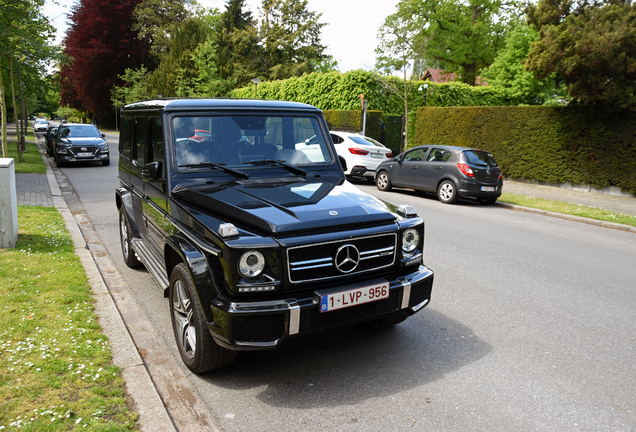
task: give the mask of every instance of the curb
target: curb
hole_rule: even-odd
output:
[[[577,216],[547,211],[533,208],[510,204],[497,202],[496,205],[510,210],[531,213],[563,219],[578,222],[584,223],[601,227],[615,229],[629,232],[636,233],[636,227],[628,225],[598,220]]]
[[[55,175],[47,158],[42,152],[38,141],[38,147],[47,169],[46,174],[55,207],[61,215],[70,234],[74,247],[74,252],[78,256],[87,276],[95,301],[94,307],[103,333],[108,337],[113,357],[113,363],[122,369],[122,373],[126,386],[126,391],[133,401],[138,412],[138,425],[141,431],[148,432],[177,431],[124,322],[112,296],[105,283],[79,227],[79,223],[69,209],[64,199]]]

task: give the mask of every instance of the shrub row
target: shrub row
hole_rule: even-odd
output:
[[[261,82],[257,87],[258,99],[285,100],[310,104],[324,110],[354,110],[361,109],[360,94],[364,94],[369,104],[367,109],[383,111],[388,114],[401,114],[404,110],[402,95],[403,81],[397,77],[381,77],[369,71],[356,70],[343,73],[334,71],[326,73],[314,73],[286,80]],[[425,100],[428,106],[467,106],[510,105],[510,99],[503,90],[491,87],[472,87],[462,83],[446,83],[442,84],[428,83],[428,92],[419,91],[423,81],[412,81],[409,93],[409,104],[412,109],[425,105]],[[239,98],[254,98],[254,85],[232,90],[229,96]],[[389,88],[400,89],[400,96]]]

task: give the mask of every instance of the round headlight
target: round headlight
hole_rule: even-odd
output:
[[[414,251],[417,247],[419,243],[419,234],[417,230],[413,229],[408,229],[403,233],[402,244],[402,248],[404,252],[410,252]]]
[[[242,275],[246,277],[255,277],[261,274],[264,268],[265,260],[263,256],[260,252],[256,251],[248,251],[242,255],[239,264],[239,270]]]

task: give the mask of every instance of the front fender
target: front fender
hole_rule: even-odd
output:
[[[207,321],[212,321],[212,317],[210,307],[211,301],[220,294],[222,285],[224,283],[222,266],[218,257],[210,254],[205,254],[196,247],[185,237],[178,235],[167,237],[164,253],[166,264],[166,268],[169,276],[175,266],[181,262],[185,263],[187,268],[194,283],[199,302]],[[168,295],[167,291],[164,295]]]

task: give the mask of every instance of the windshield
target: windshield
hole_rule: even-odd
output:
[[[100,133],[95,126],[89,125],[73,125],[69,126],[60,126],[58,134],[61,138],[74,138],[97,137],[101,137]]]
[[[468,151],[464,151],[463,153],[468,163],[474,165],[479,165],[492,167],[496,167],[498,166],[494,158],[490,153],[483,151],[476,151],[470,150]]]
[[[171,121],[175,146],[175,165],[181,169],[210,169],[204,163],[211,163],[219,165],[238,166],[245,165],[240,169],[263,165],[254,162],[283,162],[289,165],[307,165],[332,163],[332,157],[318,121],[316,117],[269,115],[242,115],[224,116],[200,115],[198,116],[174,116]],[[280,166],[280,164],[272,163],[271,166]]]
[[[362,145],[372,145],[380,147],[384,147],[382,144],[372,138],[359,136],[349,136],[350,139],[356,143]]]

